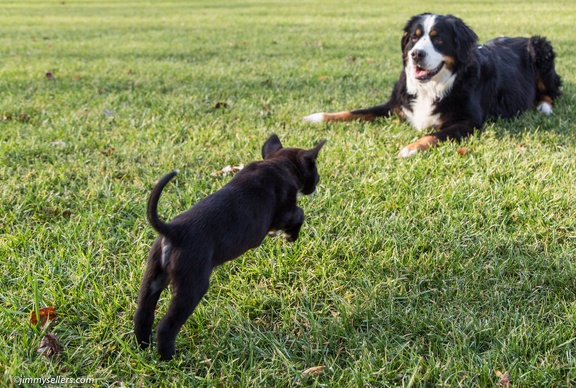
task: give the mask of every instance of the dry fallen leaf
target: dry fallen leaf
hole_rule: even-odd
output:
[[[214,107],[214,109],[224,109],[229,107],[227,103],[225,102],[217,102]]]
[[[458,150],[458,154],[462,156],[468,153],[469,151],[468,149],[464,147],[460,147]]]
[[[49,306],[49,307],[42,308],[38,310],[39,319],[42,326],[48,321],[53,319],[57,316],[55,312],[55,308],[53,306]],[[38,323],[38,318],[34,309],[30,313],[30,324],[35,325]]]
[[[61,216],[65,218],[70,218],[70,217],[72,213],[70,210],[66,210],[62,211],[56,207],[45,207],[44,210],[45,215],[52,218],[57,216]]]
[[[58,339],[55,334],[51,333],[47,333],[42,339],[39,347],[38,352],[44,356],[48,357],[52,357],[57,354],[61,351],[62,347],[58,342]]]
[[[496,371],[496,375],[500,378],[498,385],[498,386],[507,388],[510,387],[510,373],[507,371],[503,373],[499,372],[501,371]]]
[[[52,81],[56,80],[56,79],[52,72],[49,71],[45,73],[47,79]]]
[[[109,148],[103,151],[100,151],[102,154],[108,156],[114,153],[115,152],[115,148],[113,147],[109,147]]]
[[[307,369],[302,372],[302,377],[304,378],[310,376],[316,376],[323,372],[326,368],[326,366],[316,366]]]
[[[232,166],[230,165],[226,166],[220,170],[216,171],[211,174],[213,176],[225,175],[229,174],[233,174],[243,169],[245,165],[241,164],[238,166]]]
[[[2,121],[10,121],[14,120],[14,121],[26,123],[30,121],[31,117],[29,114],[25,113],[21,113],[15,116],[10,113],[4,113],[2,116]]]
[[[517,150],[523,151],[527,151],[527,147],[525,145],[521,144],[519,144],[517,148],[519,149]]]

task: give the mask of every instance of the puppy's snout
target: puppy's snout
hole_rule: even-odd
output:
[[[426,52],[423,50],[413,50],[411,53],[412,60],[416,63],[419,63],[423,61],[426,57]]]

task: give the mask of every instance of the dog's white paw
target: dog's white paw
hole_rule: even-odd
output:
[[[549,115],[553,113],[553,110],[551,105],[547,102],[543,102],[538,105],[537,110],[547,115]]]
[[[320,112],[322,113],[315,113],[304,117],[303,120],[303,121],[313,123],[320,123],[324,121],[324,113]]]
[[[404,147],[399,153],[398,157],[406,158],[412,156],[418,152],[418,150],[416,149],[409,149],[408,147]]]

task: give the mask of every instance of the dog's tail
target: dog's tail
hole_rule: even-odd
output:
[[[560,78],[555,71],[555,55],[551,43],[543,37],[539,36],[533,36],[529,39],[528,50],[529,54],[537,72],[537,88],[539,96],[536,97],[542,100],[550,99],[550,103],[562,94],[560,90],[562,83]]]
[[[168,237],[170,236],[171,228],[169,224],[161,221],[158,215],[158,202],[161,194],[164,188],[169,181],[179,173],[176,169],[168,174],[161,178],[152,191],[149,198],[147,208],[147,216],[150,223],[153,228],[160,234]]]

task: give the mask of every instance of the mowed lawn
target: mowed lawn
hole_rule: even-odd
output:
[[[24,378],[93,378],[93,386],[342,387],[474,386],[555,387],[576,385],[576,40],[574,33],[575,1],[447,1],[439,5],[412,0],[324,1],[133,1],[47,1],[0,1],[0,370],[3,386],[37,386]],[[224,185],[232,176],[214,172],[259,159],[261,145],[271,133],[277,133],[286,146],[308,148],[321,139],[328,139],[318,161],[321,180],[316,195],[299,200],[307,218],[297,243],[274,238],[213,272],[210,290],[176,339],[177,358],[161,363],[155,349],[139,350],[133,334],[132,317],[148,250],[156,235],[144,217],[147,198],[157,179],[174,168],[181,172],[167,187],[159,204],[161,215],[168,220]],[[396,118],[368,123],[306,124],[301,117],[314,112],[366,107],[385,102],[401,70],[400,37],[407,18],[424,11],[456,14],[477,32],[482,42],[497,36],[545,35],[554,45],[564,92],[551,117],[530,110],[518,119],[488,122],[482,134],[402,160],[396,155],[420,134]],[[61,347],[51,359],[38,352],[43,336],[53,332]],[[30,323],[30,314],[52,305],[57,316],[44,325]],[[168,292],[160,300],[157,317],[167,311]]]

